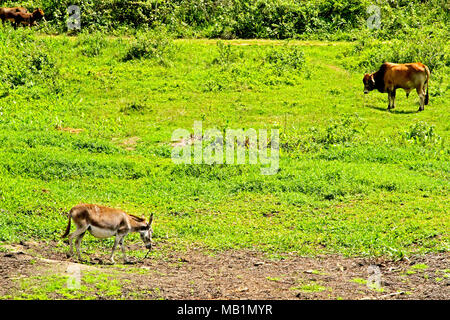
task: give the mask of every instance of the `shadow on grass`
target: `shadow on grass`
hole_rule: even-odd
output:
[[[393,113],[394,114],[409,114],[418,113],[418,111],[416,110],[397,110],[389,109],[381,107],[379,107],[371,105],[366,105],[367,108],[369,108],[380,111]]]
[[[420,112],[417,110],[392,110],[394,111],[389,111],[395,114],[412,114]]]

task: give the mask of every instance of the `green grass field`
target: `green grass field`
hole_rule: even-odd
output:
[[[164,239],[180,249],[195,244],[210,250],[253,248],[270,253],[295,252],[301,255],[336,253],[348,256],[385,256],[397,259],[409,254],[449,251],[449,149],[447,143],[450,132],[448,77],[432,78],[430,86],[430,103],[423,112],[417,113],[419,99],[414,91],[408,99],[399,89],[395,111],[387,112],[387,95],[373,92],[364,97],[362,79],[365,70],[354,64],[362,58],[349,42],[246,40],[158,40],[150,43],[151,52],[139,59],[141,44],[128,37],[35,35],[23,30],[14,35],[10,28],[2,32],[3,42],[22,37],[34,55],[29,56],[20,48],[14,48],[38,71],[31,73],[10,71],[10,85],[3,83],[0,101],[0,242],[59,240],[67,222],[65,213],[80,202],[95,203],[121,208],[130,213],[145,216],[155,212],[154,240]],[[193,130],[194,121],[202,121],[203,128],[280,129],[280,170],[275,176],[260,175],[260,165],[175,165],[171,159],[171,134],[177,128]],[[113,240],[101,241],[87,235],[82,244],[90,246],[110,246]],[[11,46],[4,46],[1,53],[10,60],[15,56]],[[131,235],[126,242],[140,242],[138,235]]]

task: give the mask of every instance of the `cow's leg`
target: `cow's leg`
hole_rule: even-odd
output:
[[[392,91],[390,90],[387,91],[388,95],[388,105],[387,109],[389,110],[391,109],[392,101]]]
[[[395,103],[396,91],[394,88],[393,91],[391,93],[391,109],[395,108]]]
[[[406,93],[406,96],[408,99],[411,89],[404,89]]]
[[[416,88],[416,90],[419,96],[420,102],[419,110],[417,111],[422,111],[424,110],[425,98],[424,87],[422,86],[420,86]]]

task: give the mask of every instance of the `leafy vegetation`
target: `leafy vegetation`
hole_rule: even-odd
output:
[[[33,92],[36,97],[41,91],[39,87],[45,83],[49,85],[54,92],[58,92],[58,85],[59,69],[45,42],[35,38],[32,32],[25,30],[15,31],[10,28],[0,33],[0,40],[2,44],[0,48],[0,80],[1,78],[0,89],[6,93],[15,88],[21,87],[25,90]]]
[[[47,274],[29,277],[16,280],[18,283],[17,293],[13,295],[2,296],[2,299],[29,300],[69,299],[74,300],[91,300],[100,297],[108,299],[122,299],[122,285],[128,281],[124,279],[117,280],[117,272],[102,273],[98,271],[85,271],[78,287],[68,287],[67,282],[74,281],[64,274]]]
[[[150,32],[139,32],[136,36],[134,40],[128,48],[124,57],[123,56],[123,60],[126,61],[143,58],[151,59],[162,65],[166,65],[170,63],[170,60],[176,48],[172,41],[163,30],[157,30]]]
[[[410,254],[448,250],[449,125],[448,102],[450,64],[449,59],[448,8],[439,0],[415,1],[326,0],[314,1],[275,0],[147,1],[136,2],[117,0],[73,1],[31,0],[19,4],[29,8],[42,7],[47,19],[32,30],[25,28],[14,29],[7,24],[0,31],[0,241],[13,242],[30,239],[58,241],[66,222],[66,212],[78,202],[91,202],[118,207],[137,215],[155,212],[155,240],[163,238],[179,248],[195,243],[210,249],[255,248],[274,254],[293,251],[300,254],[335,253],[353,255],[402,257]],[[176,165],[171,160],[171,133],[178,128],[191,130],[194,122],[202,120],[203,129],[278,129],[280,133],[280,171],[272,176],[260,175],[261,165]],[[387,97],[376,92],[363,97],[362,74],[376,69],[383,61],[400,62],[421,61],[431,68],[430,103],[422,113],[416,113],[417,98],[413,93],[407,100],[399,94],[396,109],[391,112],[385,110]],[[82,30],[66,34],[67,8],[70,3],[81,7]],[[374,4],[380,7],[381,28],[367,29],[368,7]],[[98,245],[98,240],[86,237],[87,246]],[[284,40],[255,40],[251,38],[290,39]],[[19,3],[7,0],[5,6]],[[140,241],[134,234],[131,241]]]
[[[138,2],[122,0],[97,0],[89,1],[73,0],[69,1],[41,0],[13,1],[7,0],[4,5],[18,4],[31,8],[40,7],[45,11],[47,20],[42,29],[51,33],[67,31],[66,20],[69,15],[67,8],[71,5],[78,5],[80,9],[82,29],[115,32],[133,33],[137,27],[152,28],[163,26],[178,37],[200,37],[229,39],[234,38],[264,38],[283,39],[299,37],[326,39],[344,39],[348,40],[370,36],[380,39],[405,39],[410,37],[411,32],[418,30],[424,35],[448,30],[448,4],[441,0],[398,0],[394,1],[374,0],[256,0],[179,0],[171,1],[147,0]],[[371,30],[367,29],[367,22],[375,12],[371,8],[375,4],[381,18],[380,27]]]
[[[396,110],[389,113],[384,110],[386,96],[374,93],[363,99],[360,69],[344,68],[350,57],[359,62],[365,50],[353,50],[355,43],[346,42],[242,40],[228,41],[202,40],[173,40],[169,34],[142,31],[133,37],[105,37],[98,33],[73,36],[48,36],[6,26],[0,30],[0,51],[9,60],[0,59],[3,79],[0,104],[0,240],[10,242],[31,239],[58,240],[67,221],[64,213],[81,201],[115,206],[137,215],[155,212],[155,240],[164,239],[179,248],[194,243],[211,249],[254,248],[272,253],[292,251],[302,254],[339,253],[346,255],[390,256],[398,258],[408,254],[448,250],[448,178],[449,150],[447,146],[449,118],[445,110],[448,99],[448,79],[443,78],[440,87],[430,86],[431,102],[424,112],[417,114],[417,97],[399,98]],[[280,129],[280,171],[274,176],[261,176],[260,165],[175,165],[171,160],[171,133],[178,128],[192,129],[194,121],[201,121],[204,128]],[[87,246],[111,245],[111,240],[100,242],[88,236],[84,239]],[[434,72],[445,74],[448,64],[437,64]],[[24,81],[13,81],[15,74],[23,75]],[[141,240],[133,234],[130,242]]]

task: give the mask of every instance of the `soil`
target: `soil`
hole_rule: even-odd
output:
[[[117,265],[109,265],[105,262],[108,252],[101,252],[91,255],[89,263],[78,264],[76,258],[68,258],[63,250],[57,249],[57,243],[45,243],[29,242],[21,244],[3,245],[0,254],[0,297],[12,298],[21,290],[17,280],[50,273],[63,275],[71,264],[80,266],[81,272],[92,269],[107,273],[115,270],[114,277],[120,280],[122,286],[120,299],[222,299],[226,300],[247,299],[293,300],[300,299],[421,299],[426,300],[437,299],[446,300],[450,298],[449,253],[436,253],[410,257],[400,261],[391,261],[386,259],[348,258],[337,255],[325,255],[314,257],[304,257],[286,253],[274,259],[261,252],[249,250],[231,250],[212,253],[200,248],[192,248],[185,251],[170,251],[170,244],[160,243],[153,249],[161,253],[151,255],[146,259],[133,258],[135,263],[123,265],[120,249],[115,256]],[[128,248],[138,250],[140,246],[131,244]],[[97,299],[110,299],[112,297],[97,295]],[[50,299],[62,299],[56,295]]]

